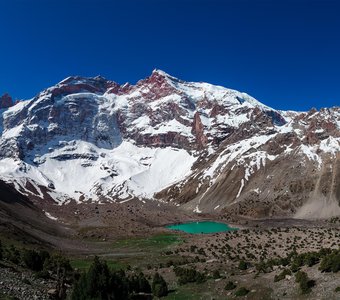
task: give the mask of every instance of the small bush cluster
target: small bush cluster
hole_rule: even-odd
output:
[[[316,286],[315,285],[315,281],[308,278],[307,272],[299,271],[295,274],[296,282],[299,283],[300,291],[301,289],[302,294],[306,294],[310,292],[312,287]]]
[[[26,266],[30,269],[37,272],[43,270],[45,261],[50,258],[50,254],[46,251],[38,251],[40,252],[33,250],[24,250],[23,254],[22,255],[22,259]]]
[[[31,249],[23,249],[17,248],[13,245],[5,246],[0,242],[0,260],[6,261],[8,263],[14,264],[32,271],[35,278],[52,279],[56,281],[56,291],[58,299],[65,299],[66,297],[67,284],[72,284],[75,274],[73,268],[72,268],[68,259],[60,255],[56,254],[52,255],[48,252],[43,250],[38,251]],[[27,278],[25,279],[27,284],[30,284]]]
[[[277,282],[282,280],[285,279],[286,275],[290,275],[293,273],[288,269],[284,269],[280,274],[276,275],[275,274],[274,281],[275,282]]]
[[[239,263],[238,268],[241,270],[247,270],[249,266],[248,263],[243,260],[240,260]]]
[[[73,276],[73,270],[70,264],[70,262],[66,257],[56,254],[51,255],[48,251],[42,250],[38,251],[30,249],[19,249],[12,245],[6,246],[8,247],[2,245],[0,240],[0,260],[6,261],[23,267],[31,270],[35,272],[35,277],[45,277],[41,274],[46,274],[46,277],[50,277],[59,273],[69,276]]]
[[[234,284],[232,281],[228,281],[224,289],[227,290],[232,290],[236,288],[235,282]]]
[[[321,261],[319,269],[323,272],[335,272],[333,273],[340,271],[340,250],[333,250],[331,253],[323,257]]]
[[[246,296],[250,291],[244,287],[239,288],[235,293],[235,296],[239,297],[244,296]]]
[[[255,265],[256,268],[259,273],[262,272],[264,273],[272,271],[274,266],[289,266],[291,271],[294,273],[298,272],[303,266],[311,267],[319,263],[320,263],[319,269],[323,272],[336,272],[340,271],[340,250],[333,250],[324,248],[317,252],[309,252],[298,254],[294,251],[290,253],[284,258],[270,259],[266,261],[262,261]],[[244,262],[240,261],[239,269],[241,265],[244,266]]]
[[[176,267],[174,270],[175,274],[178,278],[178,283],[181,285],[188,283],[196,282],[197,283],[201,283],[205,281],[206,281],[206,277],[204,273],[199,272],[196,270],[192,268],[186,269],[187,268]]]

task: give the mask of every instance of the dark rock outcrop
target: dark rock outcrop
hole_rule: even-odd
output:
[[[6,93],[0,97],[0,109],[3,109],[8,108],[14,105],[12,98],[8,93]]]

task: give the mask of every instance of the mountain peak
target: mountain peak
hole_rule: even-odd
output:
[[[93,77],[88,77],[80,76],[76,75],[78,76],[70,76],[64,79],[58,83],[59,85],[78,84],[93,84],[104,83],[113,82],[109,80],[108,80],[104,77],[100,75]]]
[[[101,76],[92,77],[74,76],[69,76],[55,85],[47,89],[46,92],[49,93],[51,92],[54,96],[61,95],[71,94],[73,93],[86,92],[104,94],[108,89],[115,88],[117,89],[120,85]]]
[[[179,79],[169,74],[162,70],[155,68],[152,72],[151,77],[161,77],[169,79],[178,81]]]
[[[162,70],[155,68],[152,72],[152,74],[158,74],[163,76],[172,77],[170,75]]]

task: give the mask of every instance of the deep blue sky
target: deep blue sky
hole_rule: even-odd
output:
[[[120,83],[128,81],[132,83],[149,75],[154,68],[159,68],[181,79],[193,81],[204,81],[225,86],[249,93],[262,102],[275,108],[284,109],[306,110],[310,108],[340,105],[340,1],[265,0],[133,0],[84,0],[80,1],[64,0],[0,0],[0,93],[9,92],[15,98],[30,98],[43,89],[71,75],[95,76],[99,74]]]

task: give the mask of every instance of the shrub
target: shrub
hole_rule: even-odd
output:
[[[45,260],[49,258],[49,253],[45,251],[42,251],[38,252],[34,250],[25,250],[23,254],[23,261],[28,268],[34,271],[42,271],[43,269],[44,264]]]
[[[235,297],[236,296],[238,297],[247,295],[250,291],[247,289],[243,287],[239,288],[235,293]]]
[[[291,264],[291,271],[295,273],[298,272],[303,265],[303,260],[301,256],[295,256],[293,259],[292,263]]]
[[[283,258],[281,258],[279,264],[283,265],[281,266],[286,266],[290,263],[290,259],[287,257]]]
[[[319,269],[323,272],[335,272],[333,273],[340,271],[340,251],[335,251],[324,257],[323,258],[321,261]]]
[[[302,271],[298,271],[295,275],[295,281],[298,283],[302,282],[301,281],[306,279],[307,277],[308,279],[307,273],[306,273]]]
[[[248,264],[243,260],[242,259],[239,263],[238,269],[239,268],[241,270],[246,270],[248,268]]]
[[[236,288],[236,286],[232,281],[228,281],[224,289],[227,290],[232,290]]]
[[[298,271],[295,276],[296,276],[296,282],[299,283],[300,291],[301,289],[302,294],[306,294],[310,292],[312,287],[315,286],[315,281],[309,279],[307,273],[306,273],[302,271]]]
[[[319,254],[315,252],[309,252],[303,255],[303,261],[306,266],[311,267],[319,262],[320,258],[319,259]]]
[[[214,270],[212,275],[214,279],[218,279],[222,277],[221,276],[219,270]]]
[[[39,271],[34,274],[34,277],[40,279],[49,279],[50,277],[50,275],[48,271],[44,270],[40,271]]]
[[[277,282],[282,280],[285,279],[286,275],[290,275],[292,274],[290,270],[288,269],[284,269],[279,275],[275,275],[274,280],[274,282]]]
[[[267,269],[267,264],[263,261],[261,261],[261,262],[255,265],[256,269],[258,272],[258,273],[263,272],[261,273],[266,273]]]
[[[15,264],[19,264],[19,263],[21,260],[21,256],[19,251],[12,245],[7,249],[6,248],[6,253],[5,258],[9,261]]]
[[[44,265],[44,269],[45,271],[49,271],[55,274],[62,272],[66,275],[71,275],[73,271],[73,269],[68,258],[57,254],[52,256],[45,260]]]
[[[194,269],[188,269],[177,267],[174,270],[175,273],[178,278],[179,276],[178,283],[181,285],[192,282],[201,283],[205,281],[207,279],[206,278],[205,274],[199,272]]]

